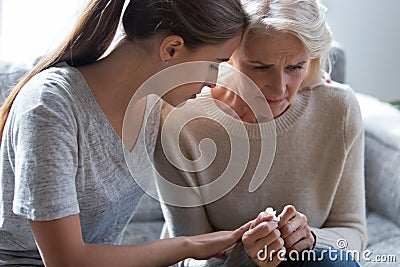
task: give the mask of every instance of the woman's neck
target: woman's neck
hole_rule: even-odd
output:
[[[257,120],[249,106],[244,102],[242,98],[233,92],[223,87],[218,86],[211,89],[211,96],[215,99],[218,106],[222,110],[233,117],[238,117],[244,122],[253,123],[257,123]]]
[[[94,63],[84,66],[78,67],[79,71],[83,74],[97,102],[103,111],[118,135],[122,137],[122,127],[125,114],[128,106],[132,98],[142,83],[156,71],[156,59],[151,57],[145,50],[131,42],[122,41],[109,55]],[[139,114],[133,118],[135,126],[141,124],[144,110],[143,102],[138,110]]]

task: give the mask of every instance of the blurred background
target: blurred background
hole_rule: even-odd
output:
[[[346,55],[346,83],[350,84],[355,91],[369,94],[386,101],[400,100],[400,87],[397,80],[400,76],[400,53],[399,49],[400,37],[400,0],[320,0],[328,7],[327,19],[333,31],[335,40],[343,45]],[[0,60],[24,62],[29,62],[42,55],[59,43],[71,29],[79,12],[87,0],[0,0]]]
[[[332,29],[335,39],[343,45],[346,53],[347,66],[346,67],[346,82],[350,84],[354,90],[372,95],[386,101],[396,100],[400,100],[400,85],[397,79],[400,79],[400,0],[382,0],[378,1],[370,0],[321,0],[328,9],[327,15],[327,19]]]
[[[76,20],[78,14],[87,0],[0,0],[0,60],[6,60],[24,62],[30,62],[54,47],[65,38],[66,34],[71,30]]]

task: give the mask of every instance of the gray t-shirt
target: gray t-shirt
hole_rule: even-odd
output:
[[[75,214],[80,214],[83,239],[88,243],[119,244],[123,236],[124,231],[135,210],[138,203],[144,192],[133,178],[137,176],[153,178],[152,169],[147,159],[153,152],[159,124],[159,109],[155,108],[150,113],[149,108],[156,98],[152,96],[147,97],[146,115],[150,118],[142,128],[129,160],[133,160],[137,168],[130,173],[125,160],[123,144],[97,103],[85,79],[77,69],[62,63],[36,75],[25,85],[16,98],[5,126],[1,145],[0,174],[0,265],[43,265],[32,235],[28,220],[52,220]]]

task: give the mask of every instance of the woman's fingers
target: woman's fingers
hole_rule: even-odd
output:
[[[280,238],[278,238],[268,246],[266,245],[261,249],[257,251],[257,255],[252,257],[253,261],[259,266],[275,266],[279,264],[285,257],[286,250],[283,245],[283,240]]]
[[[279,227],[280,228],[281,228],[285,225],[293,218],[297,215],[297,211],[294,206],[290,205],[286,205],[288,206],[285,206],[282,212],[279,216],[280,216]]]
[[[297,211],[295,207],[291,205],[287,205],[279,216],[281,220],[278,222],[272,221],[273,216],[265,212],[261,212],[249,225],[249,230],[244,232],[242,239],[243,244],[249,257],[251,257],[256,264],[260,266],[275,266],[284,259],[285,253],[292,250],[301,251],[312,248],[315,240],[307,221],[307,217],[301,213]]]
[[[252,246],[256,243],[257,240],[263,238],[267,236],[277,228],[278,224],[274,221],[271,221],[267,222],[263,222],[257,225],[255,228],[251,229],[244,233],[242,240],[245,245]],[[274,236],[273,235],[269,238],[273,238]]]
[[[305,238],[299,241],[289,248],[286,250],[290,251],[294,250],[299,252],[304,250],[311,249],[312,249],[314,243],[314,239],[313,237],[311,238]]]
[[[331,83],[332,81],[331,77],[329,73],[325,71],[323,71],[322,79],[326,81],[327,83]]]
[[[278,227],[281,233],[281,237],[283,238],[285,247],[288,251],[291,250],[301,251],[303,250],[312,248],[315,241],[314,237],[308,224],[307,217],[303,214],[297,211],[292,205],[287,205],[284,209],[281,215],[281,219]]]
[[[272,258],[271,257],[276,254],[276,252],[284,248],[284,242],[283,240],[279,235],[274,232],[276,231],[280,232],[277,230],[270,234],[275,236],[272,238],[266,238],[268,237],[258,240],[254,246],[260,249],[256,251],[258,255],[260,250],[267,251],[268,251],[268,257]]]
[[[284,225],[280,228],[282,238],[286,238],[290,235],[296,231],[300,228],[307,226],[307,218],[303,215],[298,213],[296,216],[291,219]]]
[[[259,224],[254,228],[249,230],[243,235],[242,240],[243,244],[248,255],[257,265],[262,266],[276,266],[280,261],[275,260],[275,258],[277,251],[284,249],[284,242],[280,235],[280,231],[277,229],[278,223],[274,221],[264,221]]]
[[[239,241],[242,237],[245,232],[249,230],[253,221],[249,221],[237,229],[232,232],[233,238],[237,241]]]
[[[260,212],[256,219],[252,221],[251,226],[250,224],[250,229],[252,229],[254,228],[262,222],[271,221],[273,218],[273,216],[263,211],[264,212]]]
[[[275,229],[265,237],[259,239],[255,242],[253,246],[259,249],[261,249],[268,245],[268,247],[271,245],[275,242],[278,241],[278,243],[281,243],[281,241],[283,246],[284,242],[282,238],[281,239],[279,230]],[[276,244],[275,245],[276,247]]]
[[[259,239],[268,235],[272,231],[278,227],[277,223],[272,221],[268,225],[262,224],[257,225],[254,229],[250,229],[250,227],[254,221],[250,221],[237,229],[233,231],[222,231],[216,232],[195,236],[189,237],[191,242],[195,248],[195,259],[207,259],[214,256],[220,257],[224,255],[229,248],[242,238],[246,239],[251,242],[254,243]],[[271,244],[274,240],[273,235],[269,237]],[[260,219],[261,220],[266,216],[261,216]]]
[[[285,239],[284,238],[285,246],[288,251],[294,250],[299,251],[312,248],[314,244],[314,237],[311,232],[310,228],[307,226],[296,231],[291,235]]]
[[[305,228],[301,228],[303,229],[299,229],[293,232],[288,236],[284,238],[283,237],[285,246],[288,250],[298,242],[303,239],[307,237],[307,232],[306,234]]]
[[[220,231],[200,235],[192,236],[188,237],[189,241],[189,245],[193,248],[193,258],[198,259],[207,259],[213,257],[217,255],[222,255],[226,249],[227,249],[238,241],[237,234],[235,231]]]

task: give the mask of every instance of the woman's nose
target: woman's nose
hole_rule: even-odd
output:
[[[267,78],[265,89],[266,88],[267,88],[269,92],[273,94],[273,96],[280,97],[285,92],[286,88],[286,81],[283,73],[277,73]]]

